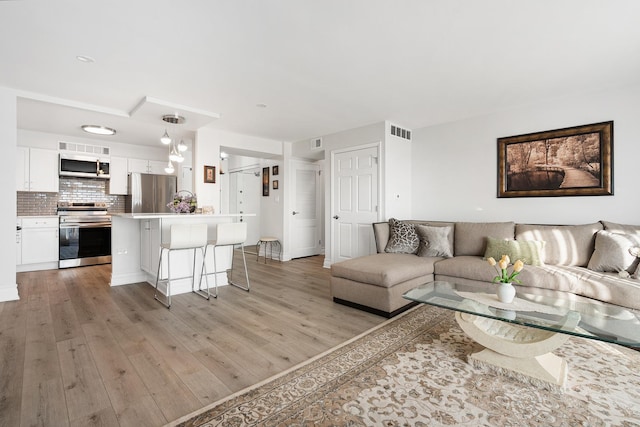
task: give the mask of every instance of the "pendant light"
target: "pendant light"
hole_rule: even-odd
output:
[[[179,145],[178,143],[178,147],[179,152],[183,152],[187,150],[188,148],[187,146],[181,138]]]
[[[170,161],[172,161],[180,163],[184,161],[184,157],[179,153],[175,145],[172,145],[171,151],[169,157]]]
[[[166,129],[165,130],[164,134],[160,139],[160,141],[163,143],[161,144],[167,145],[171,143],[171,139]]]
[[[164,169],[167,174],[171,174],[174,173],[175,170],[173,165],[170,159],[166,168]]]

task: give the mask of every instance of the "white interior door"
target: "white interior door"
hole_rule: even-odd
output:
[[[370,254],[375,251],[372,223],[378,221],[378,194],[379,190],[378,175],[378,146],[373,146],[349,151],[334,152],[332,156],[332,199],[331,220],[332,250],[331,254],[332,262],[336,262]]]
[[[252,248],[260,237],[260,209],[261,187],[260,168],[232,172],[230,174],[229,197],[230,201],[229,206],[230,211],[237,214],[248,213],[256,214],[256,216],[248,217],[242,217],[242,221],[247,223],[247,238],[245,245],[248,249]]]
[[[319,186],[319,165],[300,163],[293,163],[294,171],[294,177],[292,185],[292,193],[294,197],[292,205],[293,207],[291,225],[292,236],[291,243],[291,258],[297,258],[319,254],[321,251],[321,239],[320,235],[321,225],[321,208]]]

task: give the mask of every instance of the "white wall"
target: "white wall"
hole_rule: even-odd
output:
[[[283,142],[258,137],[227,132],[205,127],[200,129],[196,133],[196,139],[194,143],[194,190],[198,197],[198,206],[210,205],[214,207],[215,212],[220,212],[221,207],[220,196],[220,182],[219,171],[221,147],[236,148],[251,153],[260,153],[269,156],[282,156]],[[216,184],[204,183],[204,165],[216,166]]]
[[[0,196],[3,201],[3,208],[0,214],[0,241],[5,243],[5,247],[0,258],[0,301],[18,300],[18,290],[16,280],[15,243],[16,195],[16,167],[14,159],[16,158],[17,134],[16,126],[17,122],[17,98],[13,91],[0,87],[0,139],[5,161],[0,171],[0,182],[4,183],[0,188]]]
[[[640,86],[618,90],[581,95],[568,98],[547,100],[544,104],[533,105],[466,120],[415,130],[412,150],[413,210],[412,217],[416,219],[484,221],[513,220],[517,222],[559,224],[575,224],[592,222],[604,219],[616,222],[640,224],[640,200],[637,189],[638,185],[637,160],[640,156]],[[600,122],[614,120],[613,169],[614,196],[567,197],[497,198],[497,138]]]
[[[412,146],[411,141],[390,134],[390,123],[386,121],[385,128],[385,142],[383,145],[383,154],[384,158],[383,167],[384,180],[380,181],[384,183],[382,209],[383,219],[391,218],[406,219],[411,218],[412,212],[412,163],[406,161],[412,157]]]

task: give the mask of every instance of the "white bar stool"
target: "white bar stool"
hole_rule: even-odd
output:
[[[207,262],[203,262],[202,270],[200,280],[200,285],[204,276],[207,288],[207,293],[209,293],[208,275],[213,274],[215,290],[213,296],[217,299],[218,292],[217,273],[225,272],[230,270],[229,279],[230,284],[246,291],[250,291],[250,285],[244,249],[244,243],[247,237],[247,223],[242,222],[236,223],[222,223],[217,225],[216,230],[216,240],[208,240],[205,250],[205,258],[209,247],[212,247],[214,268],[214,272],[207,272],[205,266]],[[230,246],[235,247],[236,244],[241,246],[245,274],[246,282],[246,286],[233,282],[232,278],[233,270],[233,252],[231,256],[231,266],[229,270],[217,271],[216,254],[216,248],[224,246]]]
[[[170,287],[171,281],[190,277],[192,280],[192,291],[195,283],[196,259],[196,249],[200,249],[203,257],[203,262],[207,243],[207,224],[173,224],[170,228],[170,238],[169,243],[163,243],[159,246],[161,248],[156,279],[154,298],[169,309],[171,305],[171,296]],[[193,250],[193,267],[191,276],[177,277],[171,277],[171,252],[182,250]],[[166,297],[166,303],[158,298],[158,282],[166,282],[167,286]],[[164,251],[167,251],[167,279],[161,279],[161,268]]]

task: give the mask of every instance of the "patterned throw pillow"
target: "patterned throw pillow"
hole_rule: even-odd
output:
[[[415,228],[419,238],[419,246],[416,254],[421,257],[452,257],[452,253],[449,242],[449,234],[453,228],[449,226],[438,226],[416,225]]]
[[[413,224],[408,223],[391,218],[389,221],[390,235],[389,240],[385,248],[385,252],[390,253],[404,253],[415,254],[417,251],[419,243],[419,239]]]
[[[541,254],[544,247],[544,241],[528,240],[512,240],[498,239],[487,237],[487,245],[484,258],[492,257],[498,261],[504,255],[508,255],[512,263],[519,259],[525,264],[529,265],[538,266],[543,265]]]

